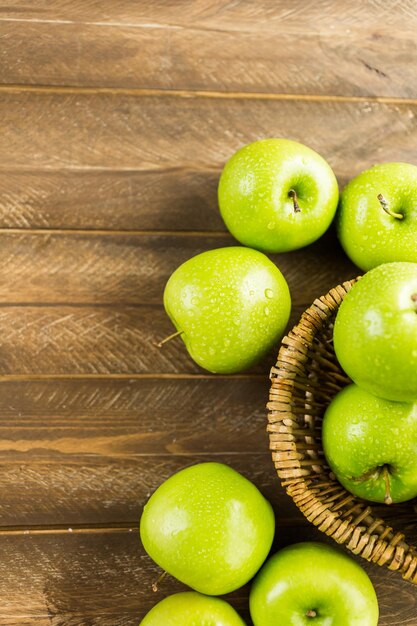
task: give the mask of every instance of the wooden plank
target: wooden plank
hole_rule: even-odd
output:
[[[39,305],[22,307],[8,306],[0,308],[0,376],[38,376],[71,375],[80,376],[111,375],[128,377],[132,376],[167,375],[186,377],[193,374],[209,375],[193,362],[181,340],[171,341],[160,350],[155,344],[173,331],[172,324],[161,307],[117,307],[69,306],[51,307]],[[277,347],[249,372],[268,376],[269,369],[276,359]],[[294,305],[288,328],[296,323],[305,307]]]
[[[13,228],[84,228],[89,229],[222,231],[226,230],[217,205],[217,187],[220,170],[186,170],[181,167],[166,170],[134,171],[77,171],[65,170],[61,171],[41,170],[30,172],[18,170],[0,170],[0,227]]]
[[[31,231],[10,233],[6,231],[0,234],[0,244],[2,252],[2,280],[0,284],[0,298],[3,303],[33,303],[110,304],[126,305],[161,304],[164,287],[171,273],[186,260],[206,250],[236,244],[232,237],[214,236],[201,234],[182,236],[167,234],[123,234],[119,235],[103,234],[52,232],[31,233]],[[290,253],[270,256],[286,276],[292,295],[293,305],[310,304],[315,298],[342,281],[356,275],[358,271],[341,250],[335,233],[331,232],[317,243],[302,250]]]
[[[44,91],[26,92],[13,91],[1,93],[0,106],[3,128],[0,145],[0,162],[9,170],[15,168],[32,169],[157,170],[182,167],[187,170],[219,168],[241,145],[262,137],[286,136],[303,142],[322,153],[329,161],[339,176],[350,176],[379,160],[412,160],[415,156],[417,105],[401,105],[373,102],[342,102],[224,98],[182,97],[170,95],[149,95],[144,97],[104,94]]]
[[[17,536],[4,534],[0,536],[0,596],[2,600],[1,619],[4,626],[12,624],[43,624],[83,626],[87,623],[96,626],[111,626],[116,623],[125,626],[136,626],[145,613],[158,601],[167,595],[185,589],[182,585],[169,577],[162,582],[157,593],[151,592],[151,585],[158,573],[158,569],[141,548],[137,531],[122,531],[44,533]],[[376,589],[381,611],[380,626],[414,626],[417,607],[417,589],[410,584],[404,583],[399,575],[360,560],[371,577]],[[292,527],[279,529],[275,548],[294,541],[325,538],[311,526],[306,529]],[[226,597],[247,620],[249,615],[247,608],[249,585]]]
[[[7,462],[11,452],[45,456],[61,454],[67,457],[89,454],[99,456],[174,455],[239,453],[243,454],[256,452],[268,454],[268,439],[266,433],[266,404],[268,397],[269,381],[266,376],[253,378],[215,377],[188,379],[169,379],[152,378],[123,380],[113,379],[72,380],[0,381],[0,456]]]
[[[0,529],[10,527],[29,529],[36,527],[117,526],[137,526],[144,505],[152,492],[165,480],[180,469],[199,462],[214,461],[225,463],[240,472],[254,482],[279,512],[283,524],[291,523],[306,526],[306,521],[291,500],[280,487],[267,446],[267,437],[264,432],[264,441],[256,453],[225,453],[218,451],[192,455],[170,454],[151,455],[146,452],[146,447],[130,442],[130,453],[122,453],[116,441],[110,442],[109,430],[103,430],[94,445],[90,434],[75,426],[68,429],[66,437],[59,440],[59,430],[47,437],[42,429],[33,428],[33,438],[24,435],[20,429],[10,431],[11,440],[1,439],[0,466],[0,484],[3,494],[0,510]],[[98,450],[99,446],[112,449],[107,456]],[[90,442],[92,450],[87,450]],[[66,446],[67,452],[62,451]]]
[[[94,23],[35,21],[1,21],[2,61],[0,72],[0,83],[87,86],[122,88],[185,89],[237,92],[328,94],[355,96],[388,96],[413,98],[417,97],[413,69],[417,61],[417,52],[415,44],[416,12],[393,27],[386,25],[380,15],[369,18],[369,3],[360,21],[342,13],[338,4],[333,4],[328,16],[319,15],[311,6],[303,9],[304,20],[299,11],[297,26],[288,24],[288,20],[278,19],[284,3],[271,12],[267,23],[259,11],[249,28],[246,22],[240,30],[222,15],[209,25],[195,14],[192,21],[188,16],[191,8],[176,11],[175,26],[163,23],[170,6],[160,6],[156,24],[131,24],[122,26],[103,22],[92,15]]]
[[[41,0],[34,0],[28,4],[25,0],[9,0],[6,6],[2,8],[1,15],[3,19],[47,21],[52,23],[63,22],[131,25],[147,27],[158,26],[183,27],[193,25],[220,30],[225,29],[240,31],[258,31],[262,25],[263,30],[274,31],[282,23],[289,31],[298,33],[309,29],[313,31],[323,28],[333,26],[332,30],[343,32],[346,28],[368,24],[368,27],[377,26],[405,27],[404,21],[411,27],[416,17],[416,11],[412,2],[398,4],[397,0],[373,0],[367,3],[360,0],[352,0],[347,7],[342,4],[328,1],[318,4],[310,0],[292,0],[290,7],[285,0],[260,0],[255,3],[239,0],[226,5],[222,0],[197,0],[191,4],[186,0],[167,2],[151,0],[143,0],[139,3],[128,0],[91,0],[87,3],[81,1],[55,0],[53,5]]]

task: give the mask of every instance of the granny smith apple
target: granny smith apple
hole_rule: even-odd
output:
[[[318,153],[306,146],[292,140],[272,138],[254,142],[245,146],[233,155],[224,168],[219,182],[218,195],[220,212],[227,227],[237,240],[244,244],[265,252],[283,252],[303,247],[315,241],[327,230],[335,214],[339,196],[337,180],[330,166]]]
[[[377,626],[379,613],[377,599],[372,583],[363,569],[352,559],[336,549],[320,543],[306,542],[292,545],[282,550],[269,559],[255,579],[250,594],[250,611],[254,626]]]
[[[339,238],[346,253],[357,266],[366,271],[383,263],[399,261],[417,262],[417,167],[407,163],[383,163],[363,172],[348,183],[341,195],[337,221]]]
[[[196,592],[183,592],[167,597],[153,607],[141,622],[139,626],[245,626],[244,622],[232,607],[225,601],[218,598],[206,596]]]
[[[377,397],[352,384],[344,389],[335,396],[325,413],[322,430],[322,439],[324,452],[330,467],[341,484],[353,494],[367,500],[389,504],[406,501],[417,496],[417,404],[394,402]]]
[[[409,402],[417,399],[417,264],[413,263],[399,262],[380,265],[366,274],[352,287],[339,308],[334,325],[334,347],[338,360],[347,374],[357,385],[374,394],[390,400]]]
[[[204,252],[183,263],[170,277],[164,290],[164,303],[166,311],[184,342],[192,358],[202,367],[214,373],[234,373],[245,369],[261,358],[281,337],[289,318],[291,303],[289,289],[283,276],[275,264],[260,252],[242,247],[229,247]]]
[[[251,579],[263,563],[270,549],[274,534],[275,523],[273,511],[269,503],[252,483],[230,467],[219,463],[202,463],[184,469],[167,479],[153,494],[144,508],[140,524],[140,533],[143,545],[150,556],[160,567],[195,590],[210,595],[221,595],[239,588]]]

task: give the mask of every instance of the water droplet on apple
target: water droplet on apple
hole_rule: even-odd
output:
[[[254,290],[250,290],[249,293],[250,296],[254,296],[255,293]]]
[[[265,307],[264,310],[265,315],[268,316],[270,313],[270,309],[267,307]]]
[[[271,299],[273,298],[274,294],[273,290],[268,288],[266,288],[264,293],[266,298]]]
[[[226,338],[224,340],[224,345],[226,348],[229,347],[231,342],[230,339]]]
[[[197,306],[198,304],[198,299],[196,297],[192,297],[191,299],[191,303],[193,306]]]
[[[267,224],[267,229],[272,230],[274,229],[275,225],[276,224],[272,221]]]

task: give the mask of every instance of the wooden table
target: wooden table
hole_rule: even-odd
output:
[[[417,5],[411,0],[336,1],[270,0],[242,1],[84,0],[11,0],[0,8],[0,227],[1,293],[0,334],[0,625],[135,626],[155,601],[183,587],[168,578],[154,595],[150,588],[159,571],[141,548],[137,528],[142,506],[151,492],[174,471],[195,462],[212,459],[228,463],[253,480],[274,504],[277,517],[277,546],[304,539],[323,538],[301,515],[279,486],[268,451],[265,410],[272,355],[251,372],[236,376],[211,376],[192,363],[180,340],[158,350],[154,344],[173,329],[162,308],[162,291],[169,274],[185,259],[206,249],[233,244],[216,210],[216,184],[224,161],[241,145],[264,136],[288,136],[314,147],[330,161],[341,183],[378,160],[416,161],[417,129],[416,45]],[[288,279],[293,299],[292,323],[314,298],[356,273],[331,232],[313,247],[274,258]],[[382,626],[417,625],[417,589],[382,568],[365,564],[379,595]],[[248,620],[247,588],[231,595],[231,601]]]

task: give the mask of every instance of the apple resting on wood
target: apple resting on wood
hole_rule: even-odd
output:
[[[166,571],[195,590],[210,595],[221,595],[241,587],[251,579],[261,566],[269,552],[274,535],[275,521],[272,507],[253,484],[233,469],[220,463],[202,463],[184,469],[167,479],[154,493],[145,506],[140,523],[140,533],[143,546],[153,560]]]
[[[297,142],[286,139],[271,138],[257,141],[245,146],[235,153],[224,167],[219,183],[218,194],[220,212],[227,227],[236,239],[245,245],[267,252],[285,252],[303,247],[317,240],[328,229],[336,211],[339,194],[337,181],[329,164],[316,152],[308,147]]]
[[[289,318],[291,303],[289,289],[283,276],[273,262],[260,252],[242,247],[229,247],[204,252],[183,263],[170,277],[164,290],[164,306],[177,331],[174,335],[180,335],[193,359],[202,367],[214,373],[234,373],[245,369],[260,359],[281,337]]]
[[[397,261],[417,262],[417,167],[407,163],[383,163],[363,172],[348,183],[342,192],[337,222],[340,241],[346,253],[357,266],[366,271],[380,264]]]
[[[226,602],[218,598],[210,597],[194,592],[184,592],[169,596],[154,606],[141,622],[139,626],[245,626],[244,622],[232,607]]]
[[[269,559],[255,579],[250,594],[250,611],[254,626],[377,626],[379,611],[375,591],[370,580],[365,572],[355,561],[338,550],[323,544],[312,542],[306,542],[288,546]]]

